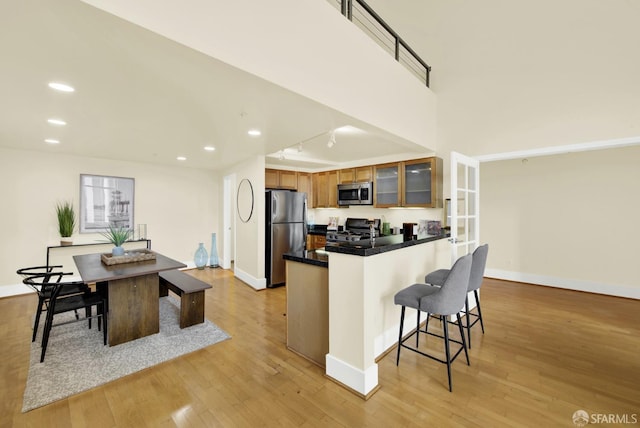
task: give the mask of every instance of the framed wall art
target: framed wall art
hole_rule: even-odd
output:
[[[80,174],[80,210],[79,217],[80,233],[96,233],[108,230],[109,226],[122,227],[133,230],[134,221],[134,178]]]

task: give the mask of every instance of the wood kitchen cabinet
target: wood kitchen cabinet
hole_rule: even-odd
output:
[[[325,171],[313,174],[313,186],[314,200],[313,208],[338,208],[337,198],[338,171]]]
[[[357,182],[368,182],[373,181],[373,166],[365,166],[359,167],[339,170],[339,184],[345,184]]]
[[[442,159],[435,157],[426,158],[378,165],[374,166],[374,206],[380,208],[401,207],[441,208],[443,203],[442,196]]]
[[[326,244],[326,236],[322,235],[308,234],[307,237],[307,250],[313,250],[317,249],[324,248]]]
[[[443,168],[441,158],[431,157],[391,163],[315,173],[307,173],[285,170],[265,169],[265,189],[279,189],[294,190],[307,193],[307,207],[312,208],[338,208],[337,193],[338,184],[373,181],[374,185],[374,206],[378,208],[401,207],[441,208],[443,204],[442,190]]]
[[[402,167],[402,198],[401,203],[403,207],[413,207],[440,208],[443,206],[442,191],[443,171],[442,158],[432,157],[430,158],[419,159],[408,161],[404,161]]]
[[[323,207],[327,207],[328,201],[328,187],[327,183],[328,179],[327,173],[323,172],[324,173],[315,173],[312,178],[314,193],[314,204],[311,206],[314,208]]]
[[[374,206],[380,208],[397,207],[401,206],[401,186],[402,164],[399,162],[377,165],[374,168]]]
[[[282,170],[270,169],[265,169],[265,189],[272,189],[297,190],[298,186],[298,173],[295,171]]]
[[[277,170],[267,169],[265,169],[265,188],[268,189],[277,189],[279,185],[279,174]]]
[[[298,172],[297,187],[297,192],[303,192],[307,194],[307,206],[310,208],[314,206],[313,200],[314,200],[312,180],[312,174],[308,173]]]

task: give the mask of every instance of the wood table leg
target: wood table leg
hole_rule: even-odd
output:
[[[109,310],[108,315],[108,343],[112,346],[133,340],[159,332],[159,286],[158,273],[110,281],[108,287]]]
[[[190,293],[183,293],[181,297],[180,316],[180,328],[184,328],[204,322],[204,300],[205,294],[203,290],[198,292]]]

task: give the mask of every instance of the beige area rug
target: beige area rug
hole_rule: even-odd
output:
[[[160,297],[160,333],[112,347],[103,345],[102,332],[97,330],[97,320],[93,320],[93,328],[89,330],[84,322],[73,323],[53,328],[50,337],[44,363],[40,363],[41,335],[45,320],[41,320],[38,336],[31,346],[29,371],[24,396],[22,412],[26,412],[144,369],[230,338],[227,333],[209,321],[183,329],[179,329],[179,303],[174,297]],[[58,315],[55,319],[59,322],[66,316],[74,317],[72,313]]]

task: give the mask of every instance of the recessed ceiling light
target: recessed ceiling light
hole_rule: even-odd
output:
[[[261,135],[261,131],[256,129],[252,129],[248,131],[248,135],[253,136],[259,136]]]
[[[215,147],[210,146],[206,146],[205,145],[204,150],[208,151],[212,152],[210,151],[215,151]]]
[[[44,140],[46,143],[53,144],[59,144],[60,141],[55,139],[51,139],[49,138]]]
[[[47,120],[47,122],[53,125],[63,126],[66,125],[66,122],[60,119],[52,118],[51,118]]]
[[[74,92],[75,90],[74,88],[66,84],[58,82],[51,82],[47,85],[51,88],[62,92]]]
[[[183,156],[178,156],[176,159],[180,161],[185,161],[187,158]]]

